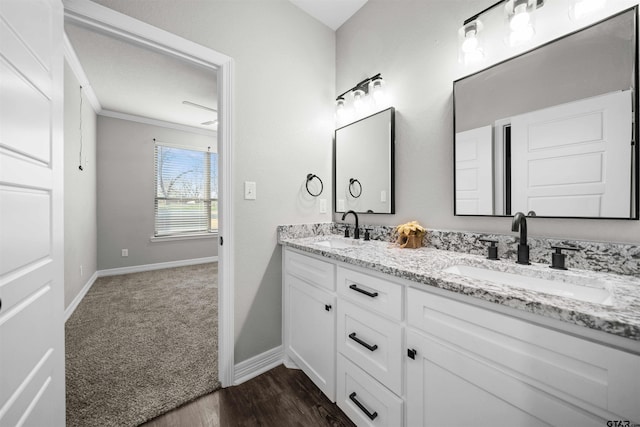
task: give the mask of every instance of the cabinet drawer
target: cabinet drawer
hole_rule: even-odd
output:
[[[343,354],[365,371],[397,394],[402,394],[402,329],[400,324],[390,321],[346,301],[340,301],[338,305],[337,346],[339,352]]]
[[[288,250],[285,253],[285,265],[286,273],[295,276],[312,284],[331,290],[335,290],[335,284],[334,277],[335,265],[330,263],[326,262]]]
[[[508,373],[522,382],[603,417],[616,416],[638,422],[640,417],[640,356],[635,355],[495,312],[411,288],[407,292],[407,323],[450,345],[454,346],[477,360],[482,360],[496,369]]]
[[[338,375],[337,382],[337,404],[357,426],[386,426],[395,427],[402,426],[402,420],[403,404],[402,400],[368,375],[353,363],[341,355],[338,355],[337,368]]]
[[[337,290],[339,295],[349,299],[365,307],[390,317],[398,321],[402,321],[402,286],[379,278],[344,268],[338,266],[337,275]]]

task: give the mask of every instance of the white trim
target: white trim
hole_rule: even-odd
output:
[[[158,243],[161,242],[177,241],[188,240],[202,239],[211,238],[217,238],[219,233],[215,232],[217,233],[212,233],[192,235],[183,235],[161,236],[150,236],[150,242]]]
[[[214,137],[218,136],[216,131],[190,126],[146,117],[103,109],[98,114],[102,116],[125,120],[140,123],[161,127],[168,128],[190,133]]]
[[[140,44],[217,70],[219,122],[218,133],[218,153],[220,153],[220,202],[222,208],[220,212],[220,239],[224,238],[226,244],[218,246],[219,264],[219,335],[218,344],[219,376],[223,388],[232,384],[234,372],[234,285],[233,206],[233,176],[232,172],[233,158],[233,122],[232,118],[233,104],[233,59],[227,56],[166,31],[87,0],[63,0],[66,19],[97,31],[106,32],[122,39]]]
[[[283,363],[283,347],[281,345],[237,364],[234,369],[234,380],[233,385],[238,385],[251,379],[278,366]]]
[[[66,33],[63,33],[63,37],[64,55],[70,68],[82,87],[83,92],[96,114],[98,114],[102,111],[102,107],[88,79],[73,47],[70,42]]]
[[[70,317],[73,313],[84,297],[93,285],[98,277],[98,271],[93,273],[93,274],[73,300],[65,310],[64,315],[64,319],[65,323]]]
[[[107,269],[97,271],[98,277],[103,277],[126,274],[156,270],[170,268],[217,262],[219,257],[215,256],[211,257],[207,257],[183,260],[149,264]]]

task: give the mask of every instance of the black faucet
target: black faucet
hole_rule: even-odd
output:
[[[526,216],[521,212],[517,212],[514,216],[512,223],[512,231],[520,231],[520,235],[519,242],[517,250],[517,263],[520,264],[529,265],[529,247],[527,243],[527,231]]]
[[[354,239],[359,239],[359,221],[358,216],[356,212],[352,210],[349,210],[343,214],[342,219],[344,221],[346,216],[351,213],[355,218],[355,222]]]

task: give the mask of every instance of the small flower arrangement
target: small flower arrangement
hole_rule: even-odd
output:
[[[412,221],[407,223],[399,225],[396,228],[398,235],[397,243],[403,248],[417,248],[422,247],[422,243],[426,232],[426,229],[420,225],[417,221]]]

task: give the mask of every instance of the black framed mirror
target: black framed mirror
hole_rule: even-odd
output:
[[[334,212],[341,213],[352,210],[358,213],[395,214],[394,172],[395,109],[392,107],[337,129],[334,136]]]
[[[510,216],[519,211],[542,217],[638,219],[638,150],[634,140],[638,129],[637,6],[597,23],[454,82],[454,215]]]

